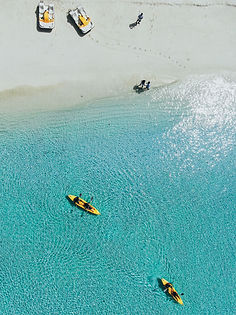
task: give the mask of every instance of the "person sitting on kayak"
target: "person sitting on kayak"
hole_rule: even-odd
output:
[[[176,291],[172,291],[171,294],[172,296],[178,299],[179,299],[179,296],[177,292]]]
[[[87,201],[84,205],[85,208],[87,209],[91,209],[91,207],[89,203]]]
[[[165,286],[165,288],[164,292],[165,292],[169,289],[167,288],[173,288],[172,284],[171,283],[167,283]]]
[[[76,196],[73,201],[78,203],[79,202],[79,198],[80,197]]]

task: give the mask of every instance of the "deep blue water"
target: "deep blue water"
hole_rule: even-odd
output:
[[[235,133],[236,83],[227,77],[202,76],[140,94],[132,94],[118,98],[101,100],[93,103],[63,110],[0,115],[0,177],[1,197],[0,202],[1,228],[0,314],[219,314],[232,314],[235,310],[235,214]],[[93,204],[101,212],[101,216],[94,216],[72,206],[66,198],[67,194],[80,194],[86,199],[94,197]],[[164,293],[157,281],[161,276],[171,281],[179,293],[183,292],[184,306],[178,305]]]

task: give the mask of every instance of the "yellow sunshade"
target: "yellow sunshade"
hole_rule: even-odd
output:
[[[85,26],[89,24],[90,20],[90,19],[89,17],[86,21],[86,18],[80,15],[79,18],[83,25]]]
[[[50,19],[49,18],[49,13],[50,12],[46,11],[44,13],[44,22],[48,23]]]

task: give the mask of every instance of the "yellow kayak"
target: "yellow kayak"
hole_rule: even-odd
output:
[[[92,205],[81,198],[74,195],[68,195],[68,198],[72,201],[73,201],[75,205],[83,209],[84,209],[84,210],[96,215],[100,215],[100,212],[94,207]]]
[[[182,305],[183,305],[183,302],[181,298],[177,292],[174,288],[172,284],[167,281],[163,278],[161,280],[164,287],[166,288],[168,292],[175,301]]]

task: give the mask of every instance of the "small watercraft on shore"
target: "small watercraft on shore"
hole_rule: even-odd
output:
[[[173,285],[163,278],[161,280],[163,285],[167,291],[175,301],[182,305],[183,305],[183,302],[180,296],[174,288]]]
[[[71,16],[77,26],[83,34],[84,34],[90,31],[94,26],[94,25],[90,18],[82,6],[79,6],[79,7],[73,10],[69,10],[68,14]]]
[[[39,5],[38,6],[38,23],[40,28],[45,29],[53,29],[54,27],[54,8],[53,4],[45,5],[43,1],[40,1]]]
[[[96,215],[100,215],[100,212],[93,206],[88,202],[87,202],[84,200],[79,196],[72,195],[68,195],[68,198],[77,206],[83,209],[84,210]]]

